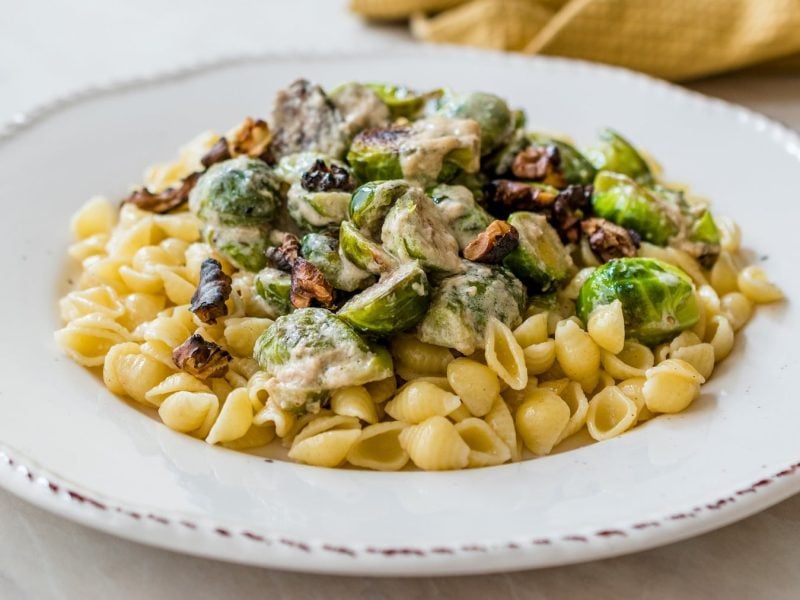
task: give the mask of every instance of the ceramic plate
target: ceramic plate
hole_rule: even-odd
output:
[[[97,377],[68,360],[54,345],[52,332],[59,326],[55,304],[71,276],[65,256],[69,215],[93,193],[121,199],[147,164],[172,157],[177,147],[204,129],[223,131],[246,115],[268,115],[274,92],[300,75],[327,85],[354,79],[400,81],[416,86],[490,90],[525,108],[532,128],[566,133],[584,144],[605,124],[619,129],[663,162],[667,178],[689,182],[698,193],[713,198],[715,210],[743,224],[745,244],[792,299],[800,298],[797,270],[796,183],[800,165],[800,138],[785,128],[751,112],[625,71],[576,62],[447,49],[421,49],[387,56],[249,58],[90,91],[43,108],[7,127],[0,140],[0,199],[3,209],[1,314],[4,322],[0,352],[0,484],[27,500],[92,527],[141,542],[225,560],[296,570],[374,575],[471,573],[559,565],[641,550],[708,531],[754,513],[800,490],[800,407],[795,386],[800,374],[795,344],[800,315],[793,301],[761,309],[697,401],[685,414],[655,419],[616,439],[535,460],[472,471],[379,473],[316,468],[232,452],[170,431],[150,415],[108,393]]]

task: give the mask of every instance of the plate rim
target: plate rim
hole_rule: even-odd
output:
[[[308,572],[373,575],[461,574],[515,570],[569,564],[641,551],[694,536],[739,521],[800,491],[800,466],[796,458],[778,466],[769,466],[770,475],[755,477],[727,495],[672,514],[589,532],[584,531],[531,539],[525,545],[516,541],[450,545],[387,547],[332,544],[323,540],[298,540],[288,537],[232,528],[223,521],[193,520],[190,516],[152,510],[106,498],[65,479],[0,441],[0,487],[31,503],[76,522],[124,538],[185,553],[234,562]],[[649,88],[704,108],[727,113],[761,135],[765,135],[800,162],[800,134],[786,125],[743,106],[696,92],[656,78],[619,67],[568,58],[519,55],[453,46],[409,46],[384,50],[384,58],[489,56],[514,64],[537,62],[572,69],[577,75],[587,70]],[[290,58],[320,61],[357,60],[366,55],[356,50],[332,52],[299,52],[285,50],[231,55],[76,89],[16,114],[0,126],[0,144],[12,143],[15,137],[54,114],[87,100],[250,63],[268,63]],[[234,553],[242,542],[265,545],[264,553]],[[326,558],[311,565],[297,561],[297,555],[319,554]]]

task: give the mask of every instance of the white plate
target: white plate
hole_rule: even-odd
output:
[[[67,222],[72,212],[93,193],[121,198],[147,164],[172,156],[177,146],[205,128],[224,130],[245,115],[267,115],[275,90],[301,75],[328,85],[351,79],[401,81],[417,86],[492,90],[527,110],[531,128],[565,132],[586,143],[603,124],[616,127],[665,163],[669,178],[690,182],[697,192],[713,198],[717,212],[733,216],[744,226],[745,240],[791,298],[800,298],[796,223],[800,141],[796,134],[751,112],[625,71],[576,62],[465,51],[423,49],[409,53],[369,57],[277,57],[242,60],[92,92],[58,102],[7,129],[0,143],[0,199],[3,209],[1,313],[4,321],[0,362],[0,484],[24,498],[81,523],[141,542],[225,560],[297,570],[375,575],[470,573],[565,564],[640,550],[695,535],[752,514],[800,490],[800,402],[796,400],[798,311],[793,303],[761,309],[696,403],[683,415],[657,418],[615,440],[519,464],[451,473],[379,473],[315,468],[239,454],[170,431],[147,414],[109,394],[96,377],[66,359],[53,344],[52,331],[58,327],[55,302],[67,285]]]

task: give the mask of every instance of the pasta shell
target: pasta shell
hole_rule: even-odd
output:
[[[479,467],[502,464],[510,459],[511,455],[509,448],[494,431],[490,425],[478,418],[472,417],[455,424],[455,429],[469,447],[468,467]]]
[[[358,439],[348,452],[347,459],[353,465],[380,471],[395,471],[403,468],[409,460],[407,452],[401,447],[399,438],[400,434],[408,425],[397,420],[371,425],[363,429]]]
[[[433,416],[421,423],[404,429],[400,434],[399,438],[401,446],[408,454],[415,465],[424,470],[448,470],[465,468],[468,464],[470,448],[459,435],[453,424],[445,418],[440,416]]]
[[[348,453],[361,435],[361,431],[357,429],[341,429],[327,431],[311,436],[293,444],[288,454],[290,458],[310,465],[326,467],[337,467],[344,461]]]
[[[434,416],[444,416],[454,411],[462,403],[457,396],[447,392],[432,383],[421,381],[413,381],[401,388],[397,395],[385,405],[386,413],[396,420],[411,423],[420,423]]]

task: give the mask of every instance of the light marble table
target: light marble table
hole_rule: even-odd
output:
[[[319,598],[533,598],[632,597],[647,598],[800,598],[800,496],[796,496],[756,516],[701,537],[635,555],[569,567],[488,576],[412,579],[379,579],[312,576],[239,566],[174,554],[129,542],[62,520],[0,491],[0,598],[218,598],[222,597]],[[123,78],[220,56],[277,49],[374,49],[408,42],[407,32],[401,27],[367,27],[346,13],[340,0],[273,2],[250,0],[205,3],[198,0],[137,0],[84,0],[72,3],[6,2],[0,11],[0,120],[68,91],[113,78]],[[800,129],[800,76],[764,76],[739,74],[703,81],[689,87],[744,104]]]

